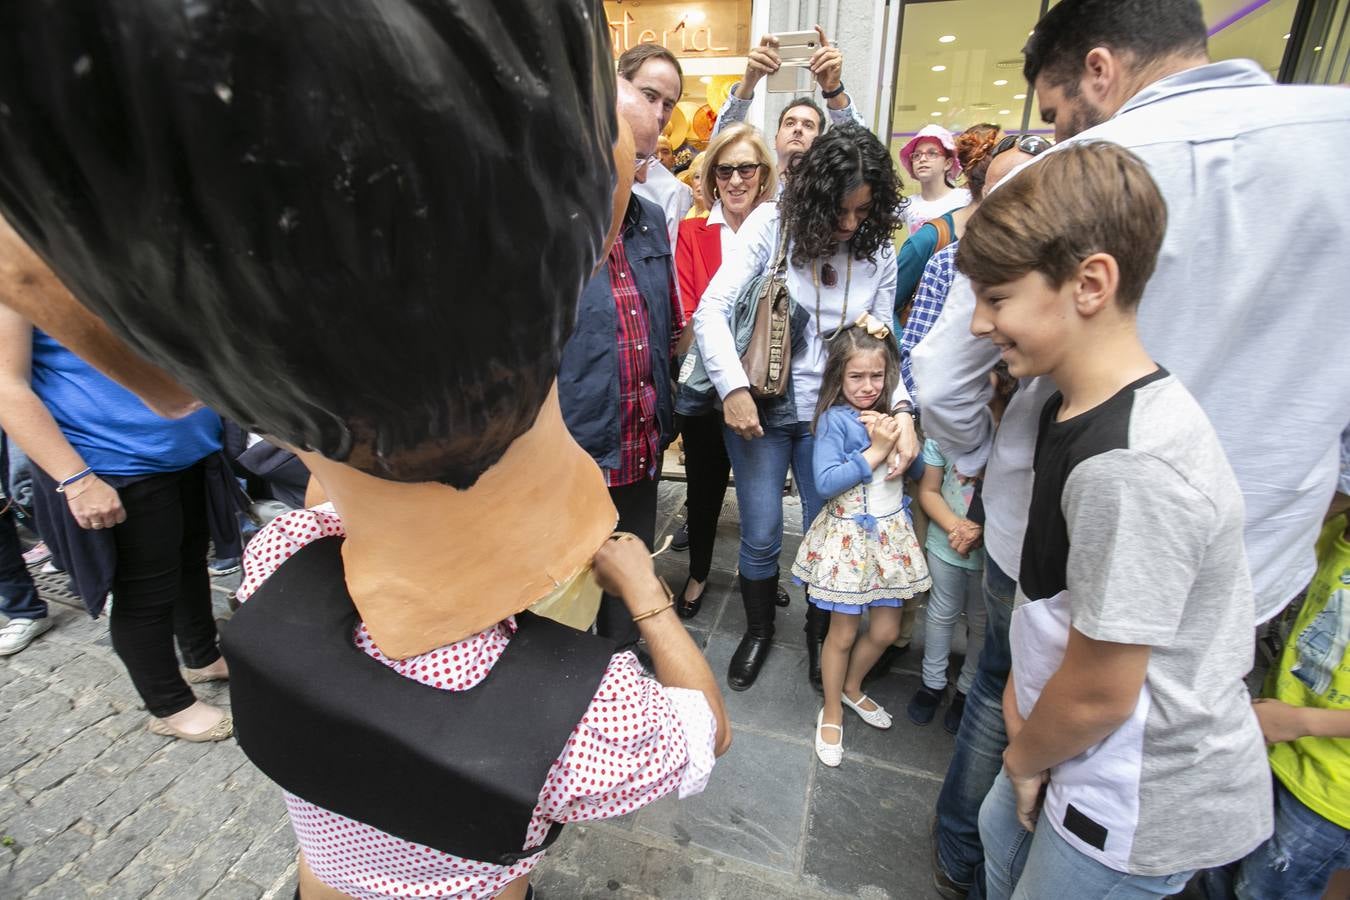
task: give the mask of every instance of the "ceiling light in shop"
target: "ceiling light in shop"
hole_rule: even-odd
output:
[[[940,112],[935,111],[931,113],[932,118],[933,117],[941,117],[943,114]]]
[[[1004,86],[1008,84],[1008,81],[1005,79],[994,80],[993,85],[996,86]]]
[[[1002,109],[998,111],[1000,115],[1007,115],[1011,114],[1011,109]]]
[[[946,96],[942,96],[937,98],[937,102],[942,103],[950,102],[950,98]]]
[[[935,65],[931,67],[931,71],[936,72],[942,72],[946,70],[946,65]]]
[[[1013,94],[1013,100],[1022,100],[1026,99],[1027,94],[1023,93]]]
[[[956,35],[952,35],[947,35],[939,36],[938,41],[941,43],[951,43],[957,40]]]
[[[711,84],[712,80],[712,76],[703,76],[699,78],[700,82],[704,84]]]

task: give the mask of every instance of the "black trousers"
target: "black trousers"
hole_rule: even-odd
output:
[[[657,499],[657,479],[645,478],[633,484],[609,488],[609,493],[618,513],[618,530],[632,533],[642,540],[650,551],[654,540]],[[605,593],[602,597],[596,623],[596,634],[615,640],[621,648],[638,641],[639,632],[622,598]]]
[[[200,669],[220,659],[206,561],[209,537],[203,467],[199,464],[181,471],[156,475],[126,486],[118,492],[128,518],[114,529],[116,556],[110,631],[113,648],[127,668],[134,685],[152,715],[160,718],[180,712],[195,702],[194,694],[182,677],[173,644],[176,636],[185,666]]]
[[[714,411],[703,415],[686,417],[681,420],[681,431],[683,435],[687,484],[687,527],[689,538],[689,576],[697,581],[706,583],[710,571],[718,524],[730,475],[731,466],[725,443],[722,414]]]

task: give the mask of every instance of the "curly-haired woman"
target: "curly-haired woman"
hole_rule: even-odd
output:
[[[781,486],[791,466],[801,493],[804,531],[822,506],[812,476],[812,420],[825,359],[825,341],[866,311],[883,322],[891,321],[896,289],[896,259],[890,236],[901,224],[900,182],[886,148],[870,132],[855,126],[838,126],[819,138],[792,166],[779,202],[762,204],[744,221],[735,247],[712,278],[693,319],[701,357],[721,401],[741,517],[740,582],[747,622],[746,633],[732,658],[728,673],[728,686],[743,691],[754,682],[770,648],[783,528]],[[773,264],[783,234],[787,241],[787,287],[794,300],[790,389],[784,398],[757,402],[751,395],[728,322],[728,313],[744,283]],[[828,619],[808,607],[806,631],[812,683],[819,686],[819,647]],[[901,438],[892,468],[898,476],[919,451],[910,415],[899,415]],[[907,396],[900,386],[890,408],[907,405]]]

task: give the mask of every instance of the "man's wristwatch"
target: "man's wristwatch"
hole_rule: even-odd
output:
[[[907,400],[902,400],[894,407],[891,413],[892,416],[898,415],[902,413],[908,414],[912,417],[916,416],[915,410],[911,401]]]
[[[841,81],[838,87],[832,91],[822,91],[822,97],[825,99],[832,99],[845,92],[845,87],[842,81]]]

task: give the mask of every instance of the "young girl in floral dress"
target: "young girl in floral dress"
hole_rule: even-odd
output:
[[[795,577],[808,586],[810,602],[831,614],[821,662],[825,704],[817,719],[815,750],[823,764],[837,767],[842,759],[843,705],[853,710],[869,725],[883,729],[891,727],[891,716],[862,692],[861,679],[898,634],[902,604],[932,585],[928,570],[905,509],[903,478],[888,471],[887,463],[899,434],[899,426],[887,412],[899,375],[898,355],[888,327],[866,314],[854,326],[843,330],[831,341],[814,423],[814,475],[819,495],[830,497],[802,542],[792,569]],[[869,630],[859,638],[858,627],[864,609],[869,610]]]

